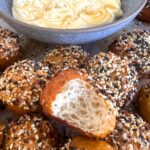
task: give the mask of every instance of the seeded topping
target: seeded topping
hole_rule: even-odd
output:
[[[16,34],[12,32],[7,29],[5,29],[1,27],[0,28],[0,58],[3,58],[8,59],[9,57],[13,57],[17,55],[18,55],[19,51],[19,47],[18,40],[19,39],[17,35]]]
[[[117,118],[116,128],[113,133],[108,136],[105,140],[111,144],[113,144],[117,150],[127,150],[125,149],[134,150],[149,150],[150,148],[150,124],[148,124],[145,122],[143,120],[138,114],[125,111],[126,110],[120,110],[119,114]]]
[[[104,53],[101,52],[93,57],[89,62],[89,67],[90,65],[89,72],[91,75],[92,79],[94,82],[95,90],[96,88],[97,92],[102,94],[104,99],[108,99],[112,101],[115,107],[118,107],[118,109],[126,103],[126,104],[132,100],[137,91],[137,82],[138,82],[137,78],[137,74],[134,68],[130,68],[128,64],[128,59],[122,59],[114,54],[109,52],[108,54]]]
[[[60,148],[60,150],[76,150],[76,148],[72,147],[70,147],[71,139],[68,139],[68,142],[65,143],[63,147]]]
[[[10,124],[6,134],[5,145],[4,149],[6,150],[10,150],[14,149],[19,150],[26,150],[30,149],[35,150],[51,150],[54,145],[55,147],[56,141],[56,134],[53,128],[49,122],[43,119],[43,117],[39,116],[31,115],[33,116],[24,115],[26,116],[23,116],[18,120],[15,122],[13,122]]]
[[[150,31],[143,31],[139,30],[141,31],[137,31],[125,33],[118,37],[113,44],[115,48],[114,49],[116,50],[112,51],[119,55],[122,57],[126,56],[127,57],[129,58],[130,62],[136,69],[139,74],[140,77],[146,75],[149,77],[150,75]]]
[[[46,55],[43,60],[43,63],[49,65],[53,73],[56,73],[64,69],[72,68],[75,69],[85,68],[87,65],[87,60],[88,54],[79,46],[60,46],[50,50]]]
[[[8,105],[8,107],[18,113],[22,113],[38,111],[41,108],[39,100],[40,93],[42,89],[45,85],[50,77],[50,73],[48,67],[44,67],[39,63],[35,63],[34,61],[28,60],[25,60],[18,62],[11,66],[7,68],[0,79],[0,100],[2,100],[4,104]]]

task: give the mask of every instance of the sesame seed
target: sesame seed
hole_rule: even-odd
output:
[[[48,70],[46,66],[44,68],[41,63],[37,63],[31,60],[27,60],[29,59],[20,61],[9,67],[5,70],[0,79],[0,98],[3,102],[3,103],[12,107],[16,108],[22,112],[19,113],[23,113],[30,112],[39,111],[41,108],[39,100],[39,98],[41,91],[48,81],[47,76],[50,76],[51,74]],[[40,78],[37,77],[40,75]]]
[[[150,76],[150,31],[140,30],[134,30],[136,31],[132,32],[125,33],[119,36],[112,45],[114,48],[113,52],[123,58],[126,57],[129,59],[130,65],[134,66],[135,67],[137,72],[138,72],[140,78],[144,76],[145,77]],[[110,49],[111,51],[111,46]]]
[[[0,28],[0,57],[3,58],[8,59],[8,57],[11,57],[19,55],[17,54],[20,53],[20,47],[19,49],[18,39],[19,41],[18,35],[12,32],[7,29],[5,29],[1,27]]]
[[[93,83],[97,92],[102,94],[104,99],[106,99],[112,101],[115,107],[121,107],[128,103],[126,101],[126,100],[130,101],[134,99],[133,98],[137,91],[137,84],[138,82],[137,73],[134,68],[129,67],[129,62],[127,58],[122,59],[118,56],[110,52],[108,53],[103,53],[101,52],[93,57],[89,62],[89,73],[92,78]]]
[[[118,150],[119,148],[122,149],[125,145],[126,149],[129,148],[134,149],[133,145],[138,145],[139,147],[139,149],[143,149],[148,150],[150,147],[150,125],[144,121],[143,120],[137,113],[129,112],[125,110],[121,109],[118,114],[117,119],[116,127],[114,131],[109,136],[105,138],[106,141],[116,146]],[[122,148],[119,147],[121,146]]]
[[[54,139],[56,134],[53,128],[49,122],[50,121],[45,120],[42,116],[38,115],[25,115],[21,117],[16,121],[14,121],[10,123],[6,134],[5,145],[5,149],[32,149],[39,150],[44,149],[42,150],[52,149],[55,145],[56,139]],[[35,121],[39,123],[38,127],[33,127],[33,126],[35,123]],[[44,132],[44,137],[43,135]],[[17,139],[16,137],[17,135]]]
[[[48,51],[43,59],[43,63],[48,65],[51,70],[54,74],[65,69],[71,68],[72,69],[81,69],[86,67],[87,65],[87,61],[88,55],[80,46],[76,46],[70,45],[72,46],[58,46]]]

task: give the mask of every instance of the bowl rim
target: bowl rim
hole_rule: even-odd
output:
[[[14,18],[11,16],[7,15],[0,10],[0,15],[2,18],[10,20],[11,22],[15,22],[15,23],[25,27],[28,28],[45,31],[49,32],[62,33],[70,34],[70,33],[74,34],[72,33],[81,33],[94,32],[108,29],[123,23],[131,19],[140,12],[145,5],[147,1],[148,0],[142,0],[140,6],[139,4],[139,8],[137,8],[131,11],[131,13],[126,17],[125,18],[123,17],[117,20],[112,23],[107,24],[105,25],[90,27],[86,28],[72,29],[60,29],[52,28],[42,27],[34,25],[29,24],[18,20]]]

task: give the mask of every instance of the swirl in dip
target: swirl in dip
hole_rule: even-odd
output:
[[[18,20],[22,21],[26,23],[43,27],[51,28],[66,29],[74,29],[91,27],[99,25],[107,24],[112,22],[119,17],[121,17],[123,13],[121,9],[121,0],[13,0],[12,9],[12,13],[14,18]]]

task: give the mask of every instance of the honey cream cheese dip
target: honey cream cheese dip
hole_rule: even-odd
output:
[[[14,18],[23,22],[34,25],[42,27],[52,28],[63,29],[75,29],[92,27],[94,26],[107,24],[112,22],[123,15],[123,11],[121,9],[121,0],[13,0],[12,9],[12,13]]]

